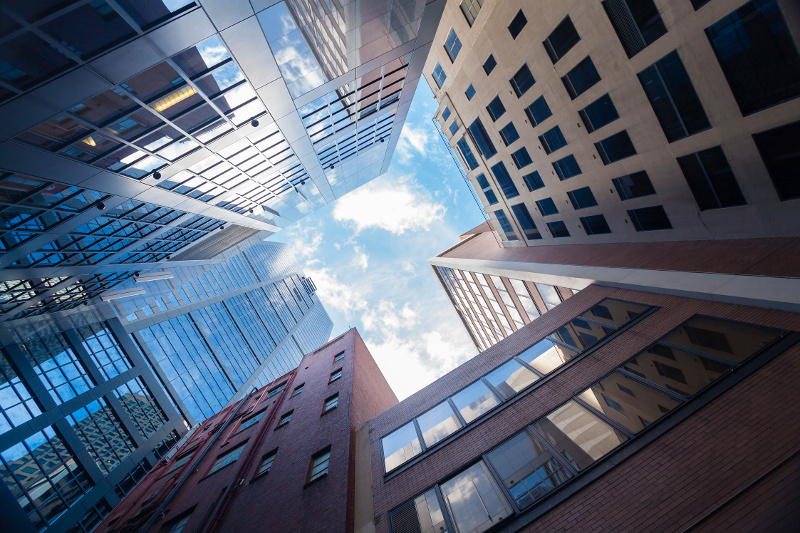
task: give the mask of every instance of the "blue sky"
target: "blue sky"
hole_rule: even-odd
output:
[[[386,174],[311,214],[269,239],[290,244],[306,274],[312,278],[318,289],[318,295],[333,320],[333,338],[352,326],[357,328],[390,384],[401,400],[476,354],[476,350],[427,260],[456,243],[461,234],[484,221],[480,211],[431,121],[437,105],[429,88],[421,81],[413,101],[390,167]]]

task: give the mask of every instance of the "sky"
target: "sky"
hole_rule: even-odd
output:
[[[317,294],[333,321],[332,339],[352,327],[356,327],[398,398],[402,400],[475,355],[477,350],[427,260],[457,243],[460,235],[484,221],[481,212],[431,120],[437,105],[430,88],[420,82],[414,98],[388,172],[309,215],[268,239],[289,244],[307,276],[317,285]]]

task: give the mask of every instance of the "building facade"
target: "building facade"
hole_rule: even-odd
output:
[[[434,121],[458,155],[477,194],[506,246],[698,240],[797,236],[800,190],[796,169],[800,158],[797,140],[800,136],[800,8],[792,0],[607,0],[591,2],[466,0],[447,4],[423,73],[439,102]]]

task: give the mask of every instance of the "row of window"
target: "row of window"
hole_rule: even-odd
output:
[[[576,479],[611,452],[630,441],[727,374],[780,337],[782,332],[718,319],[696,316],[604,376],[588,387],[480,457],[469,467],[390,512],[390,522],[393,533],[408,533],[430,524],[458,533],[478,533],[512,515],[524,512],[562,486]]]
[[[605,337],[612,334],[649,309],[648,306],[610,299],[606,299],[556,330],[542,340],[411,421],[381,439],[385,472],[389,473],[420,454],[429,450],[445,439],[524,390],[573,359],[577,358]]]

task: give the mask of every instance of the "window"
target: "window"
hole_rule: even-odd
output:
[[[629,58],[634,56],[667,32],[666,28],[653,1],[654,0],[603,0],[603,5]]]
[[[189,511],[186,515],[180,516],[176,518],[165,526],[166,533],[182,533],[191,518],[192,511]]]
[[[529,211],[524,203],[521,203],[511,206],[511,208],[517,218],[526,238],[529,240],[541,239],[542,237],[534,222],[534,221]]]
[[[534,191],[544,187],[544,184],[540,175],[538,171],[535,171],[522,177],[529,191]]]
[[[592,215],[594,216],[582,217],[580,219],[584,229],[588,235],[606,234],[611,233],[611,231],[603,215]]]
[[[526,114],[531,122],[532,127],[536,126],[552,115],[552,113],[543,96],[541,96],[525,109]]]
[[[470,27],[472,26],[479,13],[482,6],[484,0],[462,0],[460,6],[461,10],[465,17]]]
[[[446,79],[446,76],[440,64],[437,63],[432,76],[438,88],[441,88],[444,83]]]
[[[446,400],[416,418],[418,424],[426,447],[431,447],[447,437],[462,427],[462,423],[456,415],[448,400]]]
[[[559,126],[556,126],[539,136],[539,139],[546,153],[549,154],[567,145],[567,143],[561,131]]]
[[[486,108],[490,116],[494,122],[504,114],[506,110],[501,101],[497,95],[490,103]]]
[[[391,512],[392,533],[422,532],[429,533],[439,533],[447,530],[443,512],[435,489],[430,489],[425,493],[403,504]]]
[[[266,410],[262,410],[262,411],[248,418],[242,422],[237,431],[239,433],[252,426],[259,422],[263,416]]]
[[[517,169],[521,169],[532,163],[532,160],[526,148],[524,147],[511,154],[512,159]]]
[[[330,375],[329,383],[332,383],[341,378],[342,374],[342,369],[340,368],[336,370]]]
[[[476,92],[472,84],[471,83],[467,89],[466,88],[465,94],[468,100],[471,100],[476,93]]]
[[[701,7],[708,3],[711,0],[691,0],[691,2],[695,10],[697,10]]]
[[[600,141],[595,143],[596,148],[605,165],[607,165],[622,159],[635,155],[636,151],[626,130],[620,132]]]
[[[512,510],[483,461],[479,461],[440,486],[446,505],[458,533],[478,533],[483,532],[512,514]]]
[[[487,131],[479,118],[477,118],[468,128],[471,135],[479,151],[486,160],[496,155],[497,151],[492,142]]]
[[[488,205],[494,205],[498,203],[498,200],[487,179],[483,173],[476,176],[476,180],[484,195],[487,201]]]
[[[519,135],[515,127],[512,122],[510,122],[499,131],[501,137],[505,145],[507,146],[519,139]]]
[[[509,199],[519,196],[519,193],[514,183],[503,162],[499,162],[490,168],[497,181],[505,197]]]
[[[518,238],[513,229],[508,219],[503,210],[499,209],[494,212],[494,213],[506,237],[507,241],[517,241]]]
[[[626,200],[655,194],[656,192],[645,170],[634,173],[612,179],[612,181],[622,201]]]
[[[277,453],[277,449],[276,449],[263,456],[261,462],[257,471],[254,477],[259,477],[266,474],[270,471]]]
[[[466,169],[468,172],[477,168],[478,164],[476,159],[472,151],[467,142],[465,137],[463,137],[457,142],[457,146],[462,157],[462,159]]]
[[[459,411],[464,421],[468,424],[500,403],[496,396],[483,382],[479,380],[466,387],[451,397],[454,404]]]
[[[578,112],[588,132],[590,133],[610,123],[619,118],[618,113],[609,95],[606,94]]]
[[[667,229],[672,228],[671,224],[663,207],[659,205],[644,208],[629,210],[627,212],[636,231],[649,231]]]
[[[589,186],[567,192],[568,196],[575,210],[581,209],[598,205],[596,200]]]
[[[456,134],[459,130],[460,129],[458,124],[455,120],[450,124],[449,129],[449,131],[451,135],[452,136]]]
[[[747,115],[765,108],[796,97],[800,95],[800,57],[795,43],[776,0],[752,0],[705,30],[735,98],[743,115]]]
[[[267,395],[267,398],[270,398],[274,396],[283,391],[286,385],[286,382],[282,383],[276,387],[270,390]]]
[[[183,455],[183,456],[178,458],[173,464],[168,473],[174,471],[178,469],[188,462],[192,457],[194,450],[191,450]]]
[[[276,429],[284,426],[290,422],[293,412],[294,411],[289,411],[280,418],[277,426]]]
[[[542,215],[545,216],[556,214],[558,214],[557,208],[552,198],[544,198],[544,199],[536,201],[537,206]]]
[[[451,112],[449,109],[449,107],[445,107],[444,111],[442,113],[442,120],[446,122],[449,118],[451,116]]]
[[[488,76],[493,70],[497,64],[495,59],[494,59],[493,55],[490,54],[486,61],[484,62],[483,67],[484,71]]]
[[[718,146],[677,158],[680,167],[696,201],[701,211],[705,210],[736,206],[746,205],[745,199],[732,172],[722,148]]]
[[[543,43],[544,46],[553,64],[555,64],[573,47],[581,40],[569,16],[567,16],[552,32]]]
[[[228,465],[236,461],[241,454],[247,441],[246,441],[233,449],[223,454],[219,455],[210,470],[208,476],[218,471]]]
[[[554,238],[569,237],[570,234],[564,222],[562,221],[557,221],[555,222],[548,222],[547,225],[549,230]]]
[[[486,380],[507,399],[511,398],[519,392],[523,390],[529,385],[537,381],[539,377],[515,359],[512,359],[485,376]]]
[[[385,469],[387,473],[419,454],[422,450],[415,426],[414,422],[412,421],[399,428],[385,437],[381,438],[381,443],[384,457]]]
[[[514,74],[514,76],[509,81],[517,97],[519,98],[529,90],[535,83],[535,81],[526,63]]]
[[[294,397],[300,394],[302,391],[304,387],[304,383],[296,387],[293,392],[292,397]]]
[[[797,141],[800,137],[800,121],[755,134],[753,138],[764,162],[780,199],[785,200],[800,198],[800,175],[797,171],[800,166],[800,145]]]
[[[308,481],[309,483],[327,475],[330,458],[330,447],[329,447],[317,453],[312,457]]]
[[[513,39],[516,39],[519,34],[527,23],[527,20],[521,9],[515,16],[511,23],[508,27],[508,29]]]
[[[553,166],[560,180],[565,180],[575,176],[581,174],[582,172],[574,156],[570,155],[557,161],[553,162]]]
[[[330,397],[325,400],[323,408],[323,414],[324,414],[332,410],[338,406],[338,393]]]
[[[702,105],[696,93],[689,77],[677,52],[674,51],[638,74],[639,79],[642,85],[660,124],[670,143],[711,127]]]
[[[460,51],[461,47],[461,43],[456,34],[452,27],[445,42],[444,47],[451,61],[454,62]]]
[[[591,59],[588,56],[579,63],[561,79],[568,93],[573,100],[600,81],[600,77]]]

